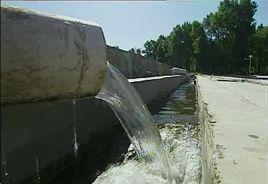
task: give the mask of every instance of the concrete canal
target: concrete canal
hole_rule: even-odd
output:
[[[168,156],[171,169],[175,177],[176,183],[195,184],[200,183],[201,179],[201,164],[200,149],[198,137],[198,124],[196,110],[196,98],[195,87],[193,83],[186,83],[179,87],[169,98],[164,107],[162,107],[160,111],[153,115],[155,121],[158,127]],[[138,159],[133,147],[131,144],[125,156],[123,163],[110,165],[105,172],[104,172],[96,179],[94,183],[150,183],[170,183],[160,175],[159,167],[154,163],[149,163],[143,162]]]
[[[161,135],[163,143],[168,155],[170,166],[176,177],[176,183],[195,184],[200,183],[201,179],[201,169],[200,146],[198,138],[198,121],[195,86],[192,82],[187,82],[178,87],[172,94],[167,97],[161,98],[161,108],[155,109],[152,104],[149,106]],[[161,175],[158,166],[144,162],[139,159],[134,150],[133,146],[128,139],[124,132],[115,136],[117,140],[115,145],[107,145],[103,150],[103,158],[106,153],[105,150],[110,154],[110,162],[108,165],[104,163],[96,162],[101,165],[91,165],[92,156],[90,152],[92,145],[87,148],[82,148],[80,155],[77,160],[73,162],[73,157],[70,157],[70,160],[66,163],[73,163],[69,169],[65,169],[62,173],[56,176],[52,181],[55,183],[69,183],[73,184],[78,183],[135,183],[169,183]],[[116,150],[121,149],[122,156],[118,156],[118,151],[110,152],[113,148]],[[159,100],[158,102],[153,105],[159,108]]]

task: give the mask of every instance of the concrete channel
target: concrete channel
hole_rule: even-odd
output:
[[[101,27],[95,23],[61,16],[9,7],[1,7],[1,86],[2,90],[1,113],[1,177],[2,183],[21,183],[38,182],[41,175],[43,183],[51,183],[57,176],[64,175],[67,169],[74,168],[72,173],[86,171],[92,181],[109,163],[119,160],[128,147],[129,143],[123,130],[117,119],[107,104],[94,98],[98,92],[105,76],[106,66],[106,44]],[[141,95],[143,99],[150,108],[161,97],[170,93],[187,80],[184,75],[165,76],[167,70],[159,70],[167,67],[157,63],[152,65],[152,72],[148,74],[147,70],[141,74],[134,72],[135,76],[162,75],[160,76],[130,79],[130,81]],[[118,70],[125,70],[121,65]],[[131,62],[139,62],[136,58]],[[131,73],[131,67],[126,70]]]
[[[1,108],[1,177],[2,183],[40,183],[40,175],[42,183],[58,183],[60,177],[62,183],[79,183],[79,175],[87,175],[88,181],[93,181],[109,164],[121,161],[129,146],[129,142],[127,137],[116,117],[106,103],[94,98],[100,89],[105,76],[107,59],[119,69],[129,80],[137,90],[152,112],[158,107],[163,107],[162,101],[188,79],[183,75],[170,75],[170,67],[115,48],[107,47],[101,26],[93,22],[78,20],[72,18],[9,7],[1,6]],[[197,76],[197,85],[198,107],[200,128],[199,137],[201,143],[202,169],[202,183],[206,184],[215,183],[229,183],[233,184],[246,183],[267,183],[267,135],[267,85],[262,82],[260,86],[255,80],[251,84],[237,81],[233,82],[223,81],[224,76],[218,79],[205,76]],[[63,176],[74,174],[74,181],[65,181]]]
[[[55,169],[59,172],[69,165],[75,164],[74,149],[74,137],[76,134],[79,147],[79,156],[83,157],[83,151],[90,151],[90,160],[88,164],[89,170],[93,172],[101,168],[95,167],[99,165],[103,167],[124,152],[128,145],[126,140],[125,148],[119,143],[121,138],[128,140],[125,136],[120,124],[107,104],[92,97],[87,97],[74,100],[46,101],[35,103],[27,103],[12,105],[6,105],[2,107],[2,148],[2,152],[5,156],[6,170],[12,182],[20,181],[36,174],[36,159],[39,158],[39,164],[40,170],[44,169],[46,178],[52,178],[56,174]],[[162,96],[168,94],[181,84],[185,82],[185,76],[175,76],[173,77],[163,77],[156,79],[148,79],[144,78],[132,83],[149,107],[156,100]],[[107,150],[110,145],[114,145],[111,150]]]

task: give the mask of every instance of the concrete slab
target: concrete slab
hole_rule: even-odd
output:
[[[2,104],[12,104],[28,102],[33,102],[51,99],[62,99],[96,95],[100,89],[106,70],[106,45],[102,29],[97,23],[75,19],[47,13],[43,13],[31,10],[22,9],[1,5],[1,70]]]
[[[197,76],[197,81],[200,98],[201,98],[206,107],[208,116],[204,119],[209,119],[209,121],[204,120],[201,122],[201,126],[205,127],[205,141],[212,139],[212,143],[205,142],[204,148],[208,152],[212,152],[212,157],[208,159],[213,159],[207,167],[216,169],[218,172],[212,171],[212,183],[216,183],[218,182],[232,184],[263,184],[268,183],[268,117],[268,87],[263,85],[241,82],[230,81],[226,80],[218,81],[218,77],[202,76]],[[220,77],[224,80],[229,78]],[[210,146],[213,150],[208,151]]]

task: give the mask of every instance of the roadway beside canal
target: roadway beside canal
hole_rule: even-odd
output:
[[[228,80],[230,78],[212,76],[203,76],[199,75],[197,78],[197,86],[198,90],[201,126],[201,137],[203,140],[202,150],[203,148],[203,169],[207,169],[203,173],[204,177],[213,178],[212,181],[214,183],[218,182],[232,184],[263,184],[268,182],[268,143],[267,139],[268,133],[268,86],[264,85],[245,82]],[[208,181],[206,178],[202,181]]]

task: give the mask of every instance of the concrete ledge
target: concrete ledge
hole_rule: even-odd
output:
[[[201,183],[204,184],[215,184],[219,182],[220,184],[218,169],[217,171],[216,158],[217,150],[215,144],[213,133],[213,125],[216,121],[212,119],[212,115],[208,112],[207,104],[204,101],[198,85],[197,83],[197,87],[198,107],[200,127],[199,138],[201,143],[201,147],[202,153],[201,151],[202,165],[202,178]]]
[[[268,179],[267,157],[268,149],[268,128],[267,124],[268,120],[267,114],[268,110],[268,105],[267,86],[242,82],[229,81],[223,77],[197,76],[200,119],[200,124],[202,144],[203,172],[203,183],[252,184],[260,184],[267,183]],[[219,81],[217,79],[224,79]]]
[[[173,75],[171,76],[159,76],[143,78],[129,79],[131,83],[140,94],[146,104],[147,104],[168,93],[176,88],[187,80],[187,77],[183,75]]]
[[[1,70],[2,104],[11,104],[38,101],[50,99],[72,98],[98,94],[106,71],[106,45],[102,30],[100,26],[93,22],[79,20],[67,17],[4,6],[1,5]]]

